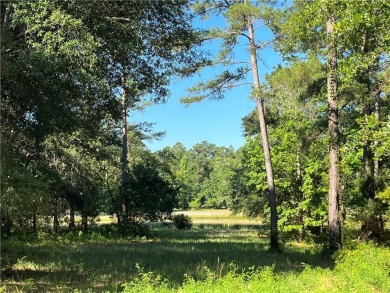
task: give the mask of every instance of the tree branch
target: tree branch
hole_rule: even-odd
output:
[[[133,21],[129,18],[121,17],[105,17],[105,19],[112,20],[121,21],[125,21],[129,22]]]

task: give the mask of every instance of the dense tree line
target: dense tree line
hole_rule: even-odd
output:
[[[56,232],[65,219],[70,230],[76,227],[75,215],[80,214],[83,230],[101,212],[115,215],[119,224],[133,224],[166,218],[174,208],[226,208],[252,216],[261,216],[269,221],[271,248],[277,250],[279,231],[303,239],[315,234],[327,234],[331,251],[342,245],[342,227],[346,219],[352,219],[361,225],[360,238],[382,239],[389,215],[390,193],[390,110],[389,95],[390,3],[379,0],[349,1],[345,0],[280,2],[274,1],[229,1],[223,0],[183,1],[68,1],[1,1],[1,223],[3,236],[19,230],[37,230],[39,225],[46,225]],[[145,124],[131,125],[131,111],[144,107],[151,102],[163,102],[169,95],[168,86],[172,75],[188,76],[207,66],[215,66],[217,74],[214,79],[200,82],[189,89],[189,95],[181,100],[186,104],[207,99],[220,99],[233,87],[250,84],[257,108],[242,120],[246,144],[237,150],[204,142],[187,149],[180,143],[153,153],[142,144],[144,139],[158,136]],[[259,77],[262,69],[258,54],[271,43],[285,60],[261,82]],[[193,20],[215,16],[224,17],[226,26],[200,31],[193,28]],[[212,39],[221,39],[221,50],[217,55],[206,58],[199,46]],[[271,39],[263,39],[264,28],[271,32]],[[247,59],[235,60],[243,51]]]
[[[248,193],[239,200],[241,209],[252,215],[269,215],[271,231],[271,249],[278,250],[278,228],[284,230],[299,230],[303,239],[308,229],[315,231],[328,229],[329,249],[333,251],[342,245],[342,222],[348,214],[362,223],[362,237],[377,238],[383,236],[385,215],[388,210],[388,154],[381,150],[388,147],[389,105],[388,97],[389,75],[389,4],[385,1],[298,1],[281,3],[277,1],[229,1],[207,0],[197,2],[196,11],[206,18],[214,14],[223,16],[227,24],[223,27],[216,27],[209,30],[209,39],[222,39],[221,51],[215,58],[214,66],[221,65],[226,67],[210,81],[202,81],[190,89],[190,95],[182,100],[187,103],[197,102],[207,98],[220,99],[229,88],[246,84],[247,72],[253,72],[252,95],[257,100],[257,110],[243,120],[248,139],[243,149],[244,158],[243,163]],[[259,52],[272,42],[286,62],[266,78],[264,84],[259,84]],[[246,44],[248,60],[236,60],[237,53],[242,51],[240,44]],[[266,39],[262,36],[256,38],[255,29],[264,34],[266,26],[275,38]],[[264,201],[268,192],[268,204]]]
[[[1,8],[1,189],[1,203],[2,233],[6,235],[16,229],[35,229],[42,219],[53,220],[53,231],[58,230],[65,211],[69,212],[69,228],[75,228],[75,212],[81,213],[83,229],[87,228],[89,219],[94,217],[101,211],[115,213],[119,222],[136,222],[142,219],[161,217],[173,209],[175,191],[171,186],[163,167],[159,165],[158,160],[142,145],[141,138],[146,138],[145,125],[127,125],[129,112],[147,103],[164,101],[168,95],[169,77],[173,75],[188,75],[204,60],[195,49],[200,33],[192,28],[191,17],[187,1],[86,1],[1,1]],[[160,201],[163,197],[161,206],[154,203]],[[145,205],[153,201],[153,207]],[[150,197],[147,202],[142,196]]]

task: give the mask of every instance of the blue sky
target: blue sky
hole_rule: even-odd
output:
[[[159,150],[167,146],[172,146],[179,141],[188,149],[197,143],[204,141],[215,144],[218,146],[232,146],[236,149],[240,147],[244,144],[245,140],[242,134],[242,118],[249,113],[255,108],[256,104],[254,100],[250,99],[251,87],[247,85],[235,88],[226,92],[224,99],[219,101],[211,100],[206,100],[187,106],[180,103],[180,98],[188,94],[187,88],[199,82],[197,81],[211,79],[218,71],[218,67],[204,70],[198,74],[190,78],[182,79],[174,78],[171,83],[170,89],[171,93],[167,103],[158,105],[153,105],[147,108],[142,112],[134,112],[129,114],[129,123],[135,123],[148,122],[155,123],[154,127],[154,131],[167,131],[163,139],[156,141],[145,141],[146,145],[153,151]],[[259,57],[263,60],[259,62],[260,74],[262,78],[281,62],[279,55],[274,52],[271,47],[261,52]],[[236,61],[249,61],[249,54],[246,43],[243,39],[235,51]],[[204,45],[204,49],[214,51],[219,49],[219,42],[212,42]],[[264,36],[263,41],[270,38],[270,33],[266,30],[262,28],[256,32],[257,36]],[[214,18],[209,20],[208,24],[202,24],[202,26],[213,25],[223,25],[223,20]],[[252,82],[252,72],[250,72],[246,78],[246,82]]]

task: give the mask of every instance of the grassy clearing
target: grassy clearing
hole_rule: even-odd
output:
[[[251,292],[346,292],[390,292],[390,280],[389,276],[390,268],[390,249],[382,247],[376,247],[371,244],[362,244],[353,250],[343,250],[342,255],[338,255],[336,267],[333,270],[321,268],[311,268],[307,265],[302,272],[292,271],[282,272],[276,273],[273,267],[253,268],[243,272],[239,272],[233,267],[224,277],[217,277],[207,268],[204,269],[207,275],[205,279],[200,281],[196,281],[192,278],[187,278],[181,287],[174,289],[170,287],[168,282],[160,278],[154,278],[151,273],[141,273],[137,279],[131,282],[125,284],[125,292],[203,292],[224,292],[246,293]]]
[[[205,210],[183,211],[175,211],[174,214],[184,214],[190,216],[193,221],[194,225],[208,224],[225,225],[229,226],[238,225],[249,225],[247,226],[259,225],[262,223],[260,219],[247,218],[241,214],[234,214],[230,211],[225,209],[226,210]]]
[[[302,278],[312,279],[321,282],[334,282],[333,262],[323,257],[315,245],[292,242],[285,244],[283,254],[268,254],[268,239],[258,236],[262,226],[245,223],[241,225],[242,217],[235,215],[237,222],[224,211],[205,211],[204,214],[198,212],[191,215],[196,225],[192,230],[182,231],[156,224],[154,237],[150,239],[107,239],[98,234],[75,234],[71,237],[67,236],[47,237],[42,233],[38,239],[8,240],[2,242],[2,267],[1,273],[5,292],[86,292],[89,288],[93,292],[117,292],[125,289],[129,292],[149,292],[178,290],[185,292],[205,292],[203,288],[210,287],[209,292],[231,291],[246,292],[253,287],[259,289],[257,278],[264,279],[264,274],[271,276],[269,283],[281,279],[288,284],[296,282]],[[269,267],[264,270],[249,270],[250,267],[256,268]],[[229,217],[229,224],[223,221],[224,217]],[[374,286],[373,292],[381,292]],[[127,287],[122,287],[122,283],[127,283]],[[320,279],[315,279],[317,272]]]

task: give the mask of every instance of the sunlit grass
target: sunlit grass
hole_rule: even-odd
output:
[[[210,209],[206,209],[202,210],[187,210],[185,211],[177,210],[172,214],[183,214],[187,215],[192,219],[194,224],[210,224],[233,225],[259,225],[262,223],[260,219],[255,219],[246,217],[241,214],[235,214],[231,211],[227,209],[214,210]],[[116,223],[116,218],[112,216],[108,215],[99,215],[97,218],[97,224],[107,224]],[[81,222],[81,217],[76,217],[77,221]]]
[[[189,280],[204,281],[212,276],[213,280],[230,274],[232,269],[240,276],[252,267],[257,268],[267,267],[272,269],[272,280],[282,278],[287,285],[305,290],[304,282],[314,282],[323,289],[331,288],[335,278],[332,270],[334,265],[333,261],[321,255],[321,247],[312,244],[295,242],[283,243],[283,254],[272,254],[268,252],[268,241],[266,228],[260,225],[261,221],[250,221],[239,215],[232,216],[228,210],[206,211],[194,211],[186,212],[193,220],[195,224],[192,230],[178,230],[170,226],[154,224],[154,238],[122,238],[108,239],[98,235],[77,233],[71,239],[65,235],[52,238],[45,236],[22,240],[5,240],[2,244],[2,280],[8,291],[3,292],[73,292],[77,289],[84,293],[88,288],[95,292],[111,291],[116,292],[122,290],[122,284],[140,277],[140,267],[145,272],[153,272],[153,276],[159,275],[169,283],[169,288],[180,289],[183,283]],[[229,284],[225,290],[217,286],[215,292],[228,292]],[[371,288],[362,283],[360,288]],[[311,270],[316,267],[320,267],[322,271]],[[243,282],[235,280],[237,286]],[[344,268],[344,274],[349,269]],[[189,288],[183,291],[191,292]]]
[[[216,276],[221,276],[227,273],[232,265],[236,266],[240,271],[252,266],[270,266],[274,264],[277,271],[298,270],[302,269],[302,262],[315,266],[330,266],[329,262],[322,259],[314,250],[310,253],[293,244],[286,246],[285,253],[281,255],[272,255],[267,252],[268,239],[259,238],[256,230],[247,228],[237,229],[211,229],[211,225],[206,229],[196,228],[192,230],[182,231],[166,227],[157,229],[155,238],[151,240],[143,240],[109,239],[82,241],[71,243],[51,240],[40,242],[23,243],[19,241],[5,242],[3,246],[3,279],[12,291],[17,289],[23,292],[66,292],[73,288],[117,291],[120,285],[138,275],[137,265],[167,279],[174,286],[179,286],[183,281],[185,275],[199,281],[206,277],[204,269],[206,267]]]
[[[248,218],[241,214],[235,214],[231,211],[226,209],[216,210],[199,210],[179,211],[175,211],[174,214],[183,214],[187,215],[192,219],[194,224],[213,224],[234,225],[257,225],[261,224],[261,220],[259,219]]]

